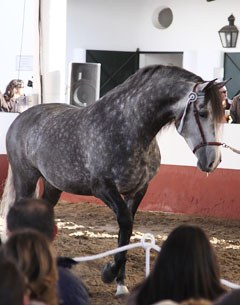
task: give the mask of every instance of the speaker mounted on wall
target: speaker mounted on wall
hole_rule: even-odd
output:
[[[99,99],[100,89],[100,83],[101,63],[70,63],[70,82],[69,89],[70,87],[69,102],[70,104],[81,107],[84,107],[95,102],[95,101]]]

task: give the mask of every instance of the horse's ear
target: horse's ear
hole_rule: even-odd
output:
[[[217,86],[218,88],[219,89],[226,85],[226,83],[232,79],[233,78],[230,78],[226,80],[221,82],[216,82],[217,79],[213,79],[212,81],[204,81],[203,83],[199,83],[197,86],[197,89],[200,91],[205,91],[210,88],[214,86]]]
[[[228,78],[227,80],[220,82],[219,82],[215,84],[219,89],[226,85],[226,83],[227,83],[233,78]]]
[[[210,88],[217,83],[214,82],[218,79],[215,79],[211,81],[205,81],[201,83],[198,84],[196,89],[198,90],[196,91],[204,91]]]

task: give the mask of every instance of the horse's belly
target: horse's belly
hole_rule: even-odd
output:
[[[74,184],[70,185],[63,185],[59,184],[57,187],[57,188],[62,190],[62,191],[78,195],[92,195],[92,192],[89,186],[90,185],[84,185],[82,182],[81,184],[75,185]]]
[[[47,175],[43,175],[50,184],[56,188],[62,191],[74,194],[81,195],[92,195],[92,193],[90,185],[90,179],[88,176],[79,174],[77,178],[73,175],[73,171],[68,172],[70,171],[64,173],[60,171],[60,175],[59,172],[55,175],[53,174]]]

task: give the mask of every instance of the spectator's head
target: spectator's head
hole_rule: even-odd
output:
[[[27,279],[27,287],[29,291],[29,296],[31,300],[37,300],[45,303],[49,305],[57,305],[57,294],[56,289],[57,275],[57,271],[55,255],[53,253],[53,247],[51,242],[42,234],[34,230],[26,229],[12,234],[2,247],[2,252],[5,257],[7,257],[15,263]]]
[[[164,294],[168,295],[168,298],[178,301],[182,301],[191,298],[205,298],[211,300],[216,299],[224,290],[220,283],[220,276],[219,267],[216,256],[209,240],[206,234],[200,227],[189,225],[180,225],[171,232],[166,240],[163,244],[162,248],[158,257],[150,279],[152,285],[157,285],[154,283],[161,283],[160,287]]]
[[[20,96],[24,95],[24,84],[23,80],[17,79],[12,79],[7,86],[4,94],[4,98],[8,101],[12,98],[18,98]]]
[[[200,227],[189,225],[181,225],[173,230],[163,244],[154,266],[148,277],[134,291],[135,294],[136,304],[141,305],[152,304],[165,299],[170,299],[177,302],[181,302],[191,298],[196,299],[205,298],[203,299],[214,300],[226,291],[221,285],[220,281],[219,266],[214,251],[208,238],[204,231]]]
[[[11,261],[7,259],[6,259],[2,256],[0,260],[0,275],[1,273],[0,280],[0,304],[15,305],[26,305],[30,302],[29,301],[27,294],[27,288],[24,276],[23,275],[15,264]]]
[[[46,236],[51,240],[53,240],[57,233],[57,227],[55,223],[54,216],[54,210],[52,206],[46,201],[42,199],[24,198],[15,203],[10,209],[7,216],[7,225],[8,235],[14,232],[19,229],[30,228],[34,229],[42,233]]]

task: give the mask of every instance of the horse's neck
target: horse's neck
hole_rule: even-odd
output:
[[[181,117],[187,104],[187,98],[188,94],[194,86],[194,82],[180,77],[177,75],[159,75],[151,77],[148,73],[137,77],[133,77],[132,81],[127,82],[115,88],[100,99],[100,103],[93,107],[95,112],[101,113],[99,119],[104,117],[110,123],[114,122],[120,134],[125,134],[127,129],[127,136],[135,143],[144,141],[147,146],[156,135],[161,128],[167,124]]]
[[[133,132],[135,137],[136,136],[142,137],[143,135],[149,139],[149,143],[161,129],[162,127],[175,120],[181,116],[187,104],[187,99],[177,95],[177,94],[171,96],[169,92],[169,96],[165,98],[166,92],[158,97],[152,98],[154,95],[149,91],[145,93],[145,97],[138,98],[132,97],[132,101],[129,101],[128,105],[124,105],[125,116],[129,123],[129,133]]]

